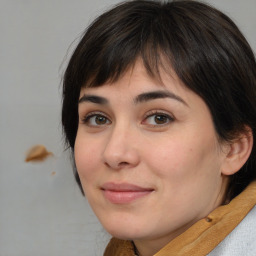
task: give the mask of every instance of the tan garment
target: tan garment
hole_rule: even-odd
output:
[[[229,204],[219,207],[212,212],[204,219],[200,220],[183,233],[174,239],[153,256],[192,256],[204,256],[211,252],[241,221],[256,204],[256,181],[254,181],[239,195],[230,202]],[[105,251],[104,256],[134,256],[134,250],[132,242],[112,238]]]

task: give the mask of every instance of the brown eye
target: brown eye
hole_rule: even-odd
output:
[[[157,124],[164,124],[168,122],[168,120],[167,116],[163,115],[155,115],[154,118],[154,122]]]
[[[84,123],[89,126],[93,126],[97,127],[98,126],[102,126],[107,125],[111,123],[109,119],[106,117],[100,114],[92,114],[87,116],[86,116],[83,121],[83,123]]]
[[[143,122],[145,124],[153,126],[157,126],[166,125],[175,120],[171,117],[171,116],[164,113],[154,113],[156,114],[152,114],[147,117]]]
[[[103,125],[107,123],[107,118],[103,116],[95,116],[95,123],[98,125]]]

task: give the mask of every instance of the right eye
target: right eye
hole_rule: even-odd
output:
[[[96,126],[100,127],[98,126],[104,126],[110,124],[111,122],[107,117],[102,114],[98,113],[92,113],[88,114],[88,115],[84,117],[83,122],[85,124],[89,126],[98,127]]]

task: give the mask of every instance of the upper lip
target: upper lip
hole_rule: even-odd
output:
[[[109,183],[104,183],[102,187],[100,188],[103,190],[113,191],[120,192],[134,192],[147,191],[151,191],[155,190],[153,188],[143,187],[134,184],[126,183],[121,183],[107,182]]]

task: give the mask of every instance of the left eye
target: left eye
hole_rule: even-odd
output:
[[[145,119],[144,123],[148,123],[147,124],[156,126],[157,125],[162,125],[169,124],[172,120],[173,122],[173,118],[166,114],[154,114],[149,116]]]

